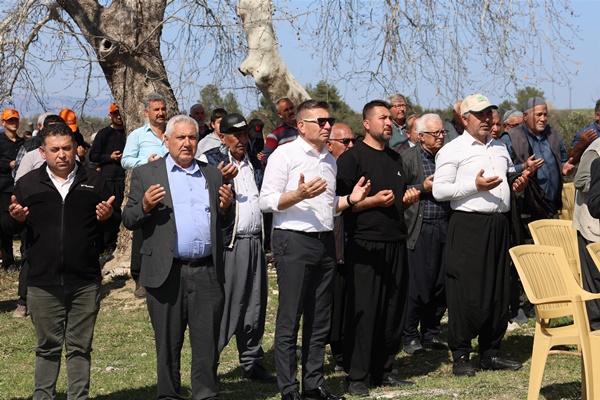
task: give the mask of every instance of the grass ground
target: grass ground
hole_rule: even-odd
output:
[[[144,300],[133,298],[133,284],[131,280],[117,279],[103,286],[104,294],[95,331],[92,365],[91,398],[99,400],[144,400],[156,398],[156,373],[153,334]],[[515,372],[480,372],[473,378],[451,376],[451,356],[446,352],[433,351],[421,356],[410,356],[402,353],[397,356],[397,373],[401,378],[413,381],[415,385],[402,390],[372,389],[372,399],[525,399],[527,394],[534,322],[530,321],[529,326],[507,333],[501,348],[508,357],[523,362],[525,367]],[[22,400],[32,398],[35,338],[30,318],[20,319],[12,318],[12,312],[16,306],[17,274],[0,272],[0,399]],[[234,340],[222,354],[219,372],[221,383],[220,398],[224,400],[280,400],[276,384],[257,384],[242,379]],[[554,355],[549,357],[540,398],[552,400],[581,398],[580,383],[580,357],[565,355]],[[277,297],[276,282],[272,274],[269,280],[270,290],[264,347],[266,353],[263,363],[271,372],[275,369],[272,348]],[[344,390],[344,373],[334,373],[332,359],[328,356],[325,366],[326,381],[334,392],[341,394]],[[189,343],[185,344],[182,359],[182,371],[183,395],[190,396],[190,354]],[[66,400],[66,380],[63,367],[59,379],[57,400]],[[445,337],[445,323],[442,328]]]

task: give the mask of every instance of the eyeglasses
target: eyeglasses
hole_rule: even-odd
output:
[[[441,131],[430,132],[426,132],[428,131],[421,132],[435,137],[442,137],[448,134],[449,131],[447,130],[439,130]]]
[[[355,144],[357,140],[353,138],[344,138],[342,139],[328,139],[331,141],[336,141],[341,143],[345,146],[348,146],[350,143]]]
[[[330,118],[316,118],[306,119],[302,119],[302,121],[309,122],[317,123],[322,129],[328,122],[331,127],[335,124],[336,119],[332,117],[328,117]]]
[[[407,108],[407,104],[405,103],[401,103],[403,104],[395,104],[390,107],[394,108]]]

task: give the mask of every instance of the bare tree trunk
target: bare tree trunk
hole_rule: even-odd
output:
[[[101,7],[95,0],[59,0],[58,2],[76,23],[88,43],[93,47],[115,100],[119,106],[128,133],[146,123],[143,101],[148,94],[156,91],[166,97],[169,115],[175,115],[178,111],[178,105],[169,82],[160,49],[160,42],[166,4],[166,0],[127,0],[115,1],[107,8]],[[111,270],[111,274],[125,274],[129,272],[129,264],[131,253],[131,233],[122,227],[119,236],[115,259],[105,266],[104,272]],[[126,200],[129,189],[129,173],[126,182]]]
[[[252,76],[255,80],[257,86],[261,91],[266,99],[272,103],[283,97],[288,97],[296,104],[308,99],[309,95],[306,91],[289,71],[278,50],[278,43],[275,33],[272,20],[273,8],[272,0],[238,0],[237,12],[242,20],[248,44],[248,56],[242,63],[239,68],[242,74]]]

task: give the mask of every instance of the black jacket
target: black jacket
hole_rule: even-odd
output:
[[[17,137],[14,142],[7,137],[5,133],[0,133],[0,192],[8,193],[12,193],[14,186],[14,180],[12,174],[12,168],[10,167],[10,163],[15,160],[19,149],[22,145],[24,141],[21,137]]]
[[[103,246],[102,239],[102,229],[114,229],[120,222],[120,211],[117,204],[113,204],[114,214],[107,220],[99,223],[96,216],[96,207],[102,200],[108,200],[111,195],[103,177],[96,171],[84,168],[80,163],[73,183],[64,201],[62,197],[50,179],[44,163],[41,167],[28,173],[20,179],[16,185],[14,194],[21,205],[29,208],[29,213],[24,223],[19,223],[11,217],[7,209],[2,212],[2,228],[15,233],[27,227],[27,236],[29,267],[27,283],[32,286],[46,286],[100,280],[101,274],[98,258]]]

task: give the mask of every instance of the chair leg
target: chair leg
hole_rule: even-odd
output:
[[[532,353],[529,386],[528,395],[528,400],[538,400],[540,390],[543,378],[546,363],[551,345],[551,340],[542,334],[540,330],[536,330],[534,337],[533,349]]]

